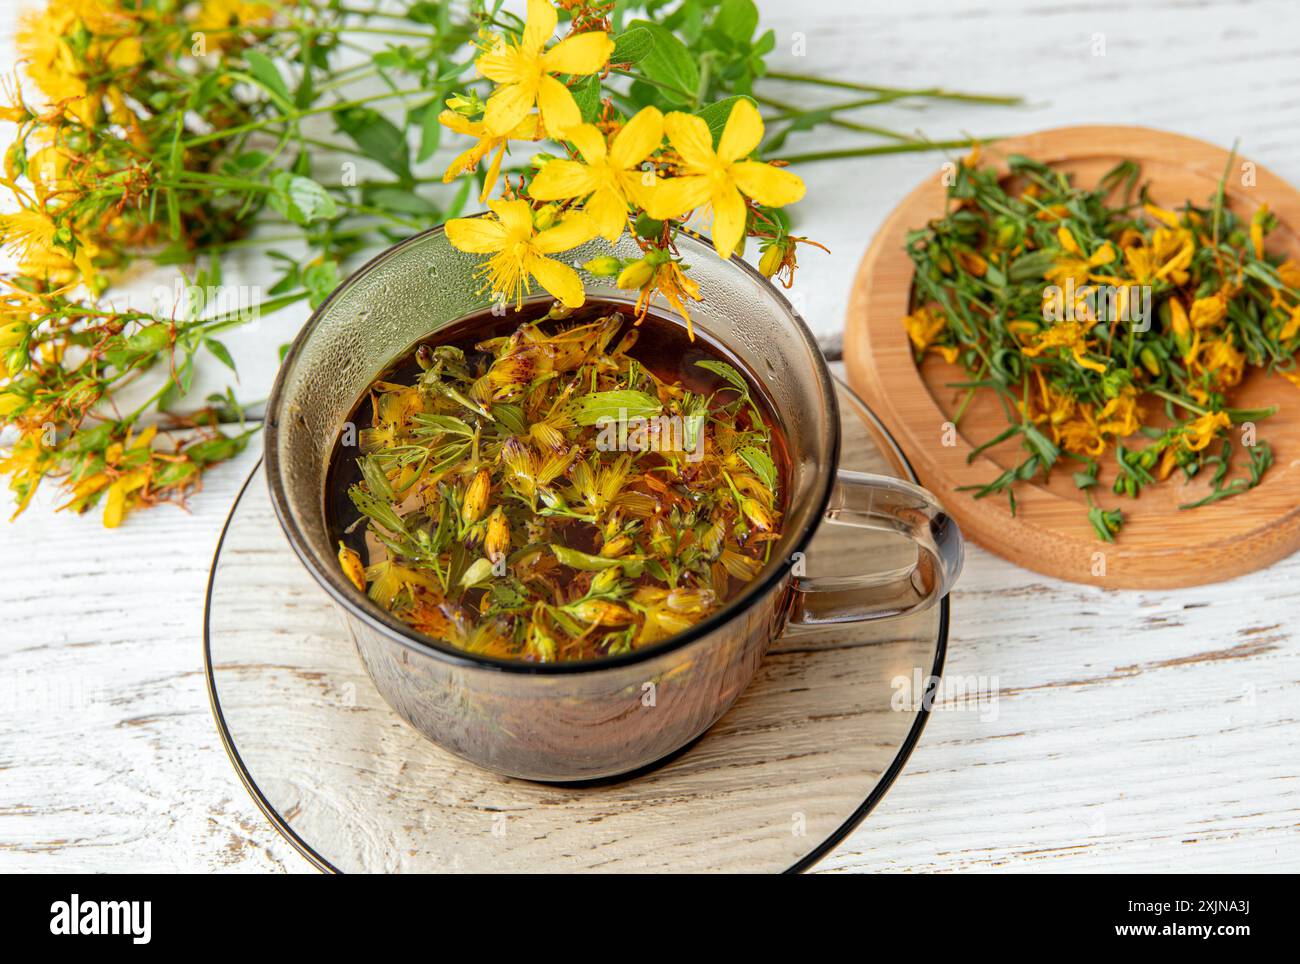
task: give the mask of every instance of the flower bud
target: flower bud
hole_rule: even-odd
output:
[[[624,266],[620,259],[612,256],[600,256],[584,263],[582,267],[587,271],[598,277],[612,277],[618,275]]]
[[[490,475],[488,469],[484,468],[477,473],[467,489],[462,509],[462,518],[465,524],[472,524],[482,516],[487,506],[491,485]]]
[[[591,599],[586,599],[572,605],[569,610],[581,621],[590,624],[610,626],[628,625],[634,621],[633,614],[623,606],[603,600]]]
[[[491,561],[485,558],[479,558],[467,568],[460,580],[460,585],[467,588],[471,588],[485,581],[492,575],[493,567]]]
[[[498,506],[493,512],[488,522],[485,550],[489,559],[494,563],[505,557],[509,551],[511,538],[509,523],[502,508]]]
[[[0,349],[8,349],[25,340],[30,327],[24,322],[16,321],[0,327]]]
[[[365,571],[358,553],[339,541],[338,562],[345,575],[358,590],[364,592],[366,588]]]
[[[554,204],[548,204],[533,213],[533,218],[534,224],[537,231],[544,231],[554,226],[558,219],[559,209],[558,205]]]
[[[618,566],[600,571],[592,580],[591,589],[593,593],[606,593],[612,591],[619,583],[621,579],[621,570]]]
[[[604,543],[600,551],[600,556],[607,558],[616,558],[626,552],[632,546],[632,539],[624,534]]]
[[[784,260],[783,245],[778,242],[768,245],[762,252],[759,263],[759,271],[765,277],[770,279],[780,268]]]
[[[654,275],[654,267],[644,258],[628,264],[621,272],[616,281],[617,287],[624,289],[640,289],[649,284]]]

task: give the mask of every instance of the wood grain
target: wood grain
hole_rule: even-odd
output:
[[[962,488],[985,484],[1025,458],[1018,441],[1009,441],[972,457],[973,449],[1006,429],[1006,417],[992,392],[980,392],[945,439],[965,391],[950,387],[969,378],[960,367],[931,356],[918,369],[901,320],[911,307],[912,265],[904,249],[906,233],[944,214],[947,193],[938,174],[922,183],[888,218],[863,259],[850,295],[845,338],[845,358],[852,383],[896,435],[925,485],[938,495],[970,538],[1015,563],[1058,578],[1116,588],[1181,587],[1218,581],[1263,568],[1300,548],[1300,392],[1282,378],[1252,373],[1230,397],[1234,408],[1278,406],[1278,413],[1257,423],[1258,439],[1271,444],[1276,461],[1259,486],[1235,498],[1189,511],[1178,507],[1209,494],[1208,474],[1147,488],[1136,501],[1104,492],[1093,494],[1098,505],[1123,509],[1125,524],[1114,546],[1099,542],[1087,518],[1087,494],[1075,486],[1067,470],[1016,487],[1017,511],[1013,517],[1005,497],[975,499]],[[1206,204],[1229,162],[1229,152],[1192,138],[1138,127],[1067,127],[999,142],[987,149],[985,159],[1006,173],[1005,157],[1019,153],[1043,160],[1089,187],[1124,157],[1138,161],[1155,203],[1175,209],[1187,199]],[[1300,192],[1248,158],[1240,157],[1227,184],[1227,202],[1246,218],[1261,204],[1267,204],[1282,224],[1269,240],[1277,253],[1300,258]],[[1241,163],[1252,164],[1254,179],[1243,186],[1237,172]],[[1113,460],[1103,463],[1102,480],[1114,478]],[[1160,407],[1147,399],[1147,417]]]

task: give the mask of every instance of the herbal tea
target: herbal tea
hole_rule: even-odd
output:
[[[589,303],[577,312],[540,307],[503,318],[486,313],[458,323],[395,364],[371,386],[336,441],[327,486],[327,515],[344,574],[375,602],[414,629],[477,655],[544,662],[589,659],[629,652],[678,634],[722,607],[762,570],[780,536],[787,468],[784,443],[770,405],[752,378],[719,346],[699,335],[692,341],[679,323],[652,314],[637,326],[613,304]]]

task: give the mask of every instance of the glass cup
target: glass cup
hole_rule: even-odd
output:
[[[366,670],[385,700],[420,733],[457,755],[505,775],[546,782],[585,781],[628,773],[663,759],[699,736],[726,711],[751,680],[773,638],[812,627],[893,617],[931,607],[947,593],[962,568],[963,542],[957,526],[926,490],[897,479],[838,470],[839,421],[831,375],[807,326],[777,289],[740,258],[720,259],[708,244],[681,234],[678,243],[703,300],[691,306],[693,323],[727,348],[763,386],[782,422],[790,463],[789,494],[782,538],[764,570],[729,604],[680,635],[628,654],[578,662],[532,663],[474,655],[420,635],[357,591],[338,567],[325,519],[325,480],[336,437],[358,398],[387,366],[430,335],[491,305],[474,273],[485,257],[455,250],[439,226],[382,252],[343,283],[311,317],[286,355],[268,403],[264,444],[270,498],[290,544],[302,563],[338,606]],[[896,532],[916,544],[915,564],[881,571],[865,558],[861,575],[811,578],[799,574],[804,551],[821,522]],[[601,255],[638,258],[641,250],[627,234],[612,246],[599,238],[561,256],[575,266]],[[630,304],[627,292],[582,271],[589,298]]]

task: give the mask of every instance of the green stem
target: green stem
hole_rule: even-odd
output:
[[[788,72],[772,71],[764,75],[769,79],[816,85],[879,94],[893,95],[893,99],[913,97],[1003,106],[1015,106],[1023,103],[1023,98],[1017,96],[963,93],[939,88],[906,89],[872,85]]]
[[[344,101],[303,110],[297,110],[278,116],[265,118],[233,127],[226,128],[180,142],[182,148],[186,149],[216,140],[227,138],[243,132],[260,129],[272,124],[291,122],[309,116],[325,113],[330,113],[396,97],[416,96],[426,92],[421,89],[409,89],[383,93],[348,101]]]
[[[785,111],[783,115],[772,120],[792,119],[814,113],[832,112],[879,101],[861,101],[825,108],[803,109],[789,103],[758,95],[752,95],[758,103]],[[882,127],[857,123],[831,117],[824,121],[832,126],[864,133],[868,133],[904,142],[915,142],[916,138]]]
[[[963,148],[972,146],[977,143],[986,144],[1001,140],[1000,136],[987,138],[938,141],[918,141],[858,148],[817,152],[785,156],[779,159],[789,164],[808,163],[857,157]]]

